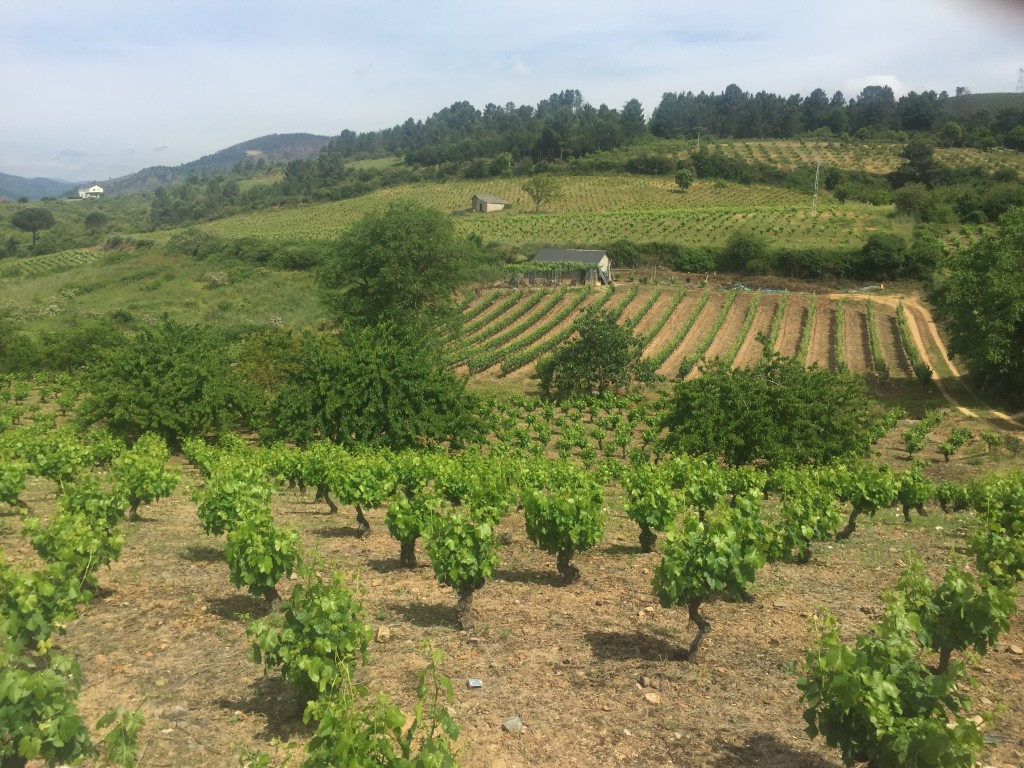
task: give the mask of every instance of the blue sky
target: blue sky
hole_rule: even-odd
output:
[[[372,130],[427,116],[452,102],[534,104],[556,91],[577,87],[590,103],[621,107],[629,98],[640,98],[648,117],[665,91],[720,91],[733,82],[745,90],[806,95],[816,87],[853,97],[867,84],[890,84],[897,93],[928,90],[1014,91],[1024,58],[1024,5],[1016,0],[776,0],[604,2],[600,0],[529,0],[490,4],[467,0],[367,2],[360,0],[290,0],[286,2],[215,0],[40,0],[5,4],[0,16],[0,172],[76,180],[103,180],[157,164],[175,165],[264,134],[302,131],[334,136],[343,129]]]

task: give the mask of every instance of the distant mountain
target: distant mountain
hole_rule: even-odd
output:
[[[240,162],[264,160],[268,164],[300,159],[310,159],[317,156],[321,148],[330,141],[331,137],[302,133],[272,134],[240,143],[193,161],[175,167],[163,166],[153,166],[129,175],[101,182],[106,194],[122,194],[147,191],[182,180],[192,173],[228,171]]]
[[[16,200],[21,197],[26,197],[33,200],[49,196],[59,197],[65,195],[69,189],[77,187],[77,183],[68,181],[45,178],[26,178],[18,176],[0,173],[0,198]]]

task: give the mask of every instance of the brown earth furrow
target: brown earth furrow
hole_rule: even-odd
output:
[[[802,329],[809,302],[808,296],[802,294],[790,294],[783,316],[780,333],[775,345],[774,351],[786,357],[794,357],[799,350]]]
[[[711,295],[702,310],[700,315],[683,340],[669,356],[658,370],[660,374],[673,378],[677,378],[679,366],[686,354],[686,349],[693,349],[697,343],[696,338],[700,328],[705,321],[709,312],[717,314],[717,309],[710,309],[716,303],[716,295]],[[689,320],[696,306],[701,301],[704,291],[698,291],[683,301],[680,308],[684,313],[679,316],[678,322],[674,323],[676,329]],[[710,324],[709,320],[704,327]]]
[[[758,333],[767,335],[770,329],[771,321],[779,301],[778,296],[766,295],[762,296],[761,302],[758,308],[752,325],[746,338],[741,346],[734,362],[734,368],[745,368],[754,367],[763,355],[764,347],[757,339]]]
[[[675,290],[663,288],[660,296],[645,316],[634,330],[634,335],[642,339],[658,322],[676,294]]]
[[[913,372],[902,345],[894,309],[887,305],[880,305],[876,302],[874,311],[877,327],[877,332],[881,346],[883,356],[889,368],[891,376],[903,378],[913,378]]]
[[[654,286],[641,286],[637,294],[623,312],[619,320],[620,324],[627,322],[636,315],[657,288]]]
[[[872,362],[868,337],[866,317],[866,308],[864,303],[847,300],[844,304],[844,345],[845,361],[849,370],[855,372],[866,372],[872,370]]]
[[[726,355],[740,332],[754,294],[748,293],[740,293],[735,299],[726,316],[725,321],[720,328],[706,354],[704,359],[711,360]]]
[[[686,339],[666,365],[675,365],[674,375],[678,373],[679,364],[686,358],[693,354],[708,334],[729,294],[716,292],[711,297]],[[697,366],[685,377],[689,379],[694,378],[698,373]]]
[[[811,331],[811,340],[808,350],[806,362],[808,366],[816,363],[820,366],[835,370],[837,365],[832,347],[832,328],[835,321],[835,314],[834,303],[820,295],[817,300],[815,314]]]

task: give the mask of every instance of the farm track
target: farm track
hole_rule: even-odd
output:
[[[756,338],[759,333],[768,334],[772,318],[778,304],[778,296],[771,297],[768,293],[764,295],[755,315],[754,321],[746,338],[740,348],[734,362],[734,368],[750,368],[755,366],[762,356],[763,346]]]

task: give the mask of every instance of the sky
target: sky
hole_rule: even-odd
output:
[[[1013,92],[1024,60],[1024,3],[1019,0],[700,0],[518,0],[514,3],[461,0],[286,0],[172,0],[40,0],[19,3],[7,0],[0,11],[0,173],[78,181],[105,180],[155,165],[178,165],[246,140],[273,133],[305,132],[333,136],[345,129],[370,131],[425,117],[454,102],[535,104],[553,93],[578,88],[589,103],[617,108],[638,97],[648,118],[664,92],[720,92],[733,82],[745,91],[808,95],[815,87],[855,97],[865,85],[890,85],[898,96],[909,91],[969,89],[974,92]]]

